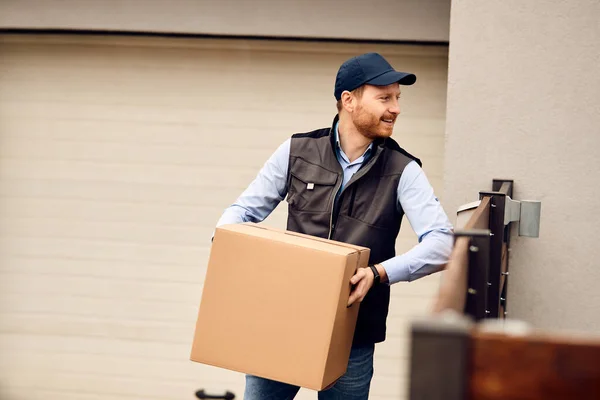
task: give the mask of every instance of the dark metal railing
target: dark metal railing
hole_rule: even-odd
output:
[[[435,313],[450,309],[467,315],[476,320],[487,318],[504,318],[506,314],[506,295],[508,271],[508,248],[510,237],[510,223],[505,224],[505,212],[506,196],[512,195],[512,181],[493,180],[493,191],[483,191],[479,193],[480,200],[476,208],[465,210],[471,213],[467,222],[455,232],[455,243],[451,258],[444,272],[444,277],[434,307]]]

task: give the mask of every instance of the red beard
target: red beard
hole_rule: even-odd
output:
[[[394,123],[397,115],[389,114],[387,113],[382,116],[377,116],[366,111],[360,106],[358,106],[352,116],[353,123],[359,132],[364,136],[370,139],[374,140],[378,138],[386,138],[392,135]],[[384,120],[391,120],[392,124],[382,121]]]

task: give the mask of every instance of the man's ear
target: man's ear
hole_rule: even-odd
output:
[[[354,110],[355,105],[354,96],[349,91],[345,91],[341,94],[341,98],[342,106],[346,111],[351,112]]]

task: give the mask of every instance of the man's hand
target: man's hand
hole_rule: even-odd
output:
[[[374,281],[374,275],[372,270],[368,267],[364,268],[359,268],[355,274],[351,279],[350,282],[354,287],[350,295],[348,302],[348,307],[349,307],[356,302],[362,302],[362,301],[370,289],[373,285]]]

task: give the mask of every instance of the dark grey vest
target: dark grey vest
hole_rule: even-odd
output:
[[[338,120],[337,115],[332,127],[292,136],[288,174],[288,230],[367,247],[371,250],[369,264],[376,264],[395,256],[395,244],[404,212],[398,207],[397,190],[401,174],[408,163],[414,160],[421,164],[419,160],[400,148],[394,139],[376,140],[371,155],[346,185],[334,206],[334,199],[343,181],[343,171],[336,157],[334,147],[335,134],[334,127]],[[355,347],[385,341],[387,315],[389,306],[390,290],[389,285],[381,284],[371,289],[361,304],[354,339]]]

